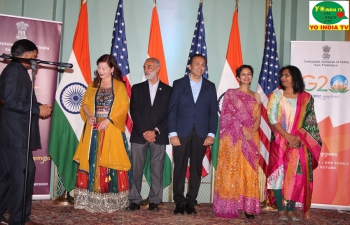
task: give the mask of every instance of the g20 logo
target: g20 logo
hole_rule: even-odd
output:
[[[334,93],[347,93],[345,92],[349,91],[348,86],[348,80],[345,76],[341,75],[337,75],[333,77],[330,82],[331,86],[331,87],[330,91]]]
[[[348,80],[345,76],[341,75],[336,75],[331,78],[329,83],[328,77],[324,75],[319,76],[316,78],[315,76],[311,75],[306,75],[303,77],[306,88],[304,89],[309,92],[314,90],[317,91],[325,92],[330,91],[333,93],[345,93],[349,91],[348,86]],[[329,85],[329,89],[325,88],[328,83]]]

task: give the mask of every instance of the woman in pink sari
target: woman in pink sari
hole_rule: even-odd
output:
[[[237,89],[231,89],[227,90],[223,101],[220,122],[220,141],[218,163],[215,181],[214,197],[213,206],[214,212],[217,216],[227,218],[238,218],[238,210],[243,210],[247,219],[253,219],[254,215],[261,212],[259,197],[258,180],[259,141],[258,131],[260,124],[261,108],[260,110],[261,103],[259,94],[250,90],[249,86],[252,80],[253,72],[253,68],[248,65],[243,65],[236,70],[237,78],[241,86]]]
[[[308,215],[311,203],[313,174],[313,170],[317,167],[322,144],[316,119],[314,109],[314,100],[312,96],[304,91],[305,87],[300,70],[294,66],[288,66],[281,68],[280,73],[281,89],[273,91],[269,99],[267,110],[269,121],[273,129],[273,134],[271,140],[271,147],[269,161],[267,184],[267,188],[272,190],[277,204],[279,220],[301,220],[294,214],[294,209],[295,205],[303,207],[303,212]]]

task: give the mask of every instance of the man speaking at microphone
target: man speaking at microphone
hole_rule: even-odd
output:
[[[13,225],[20,225],[22,216],[24,184],[26,163],[28,144],[28,132],[30,117],[32,83],[28,71],[30,67],[29,61],[16,59],[9,63],[2,72],[0,78],[0,102],[1,106],[0,125],[0,225],[8,224]],[[31,127],[30,150],[38,149],[41,148],[39,128],[39,117],[44,118],[50,116],[52,110],[50,105],[38,104],[35,94],[33,94],[32,105],[32,118]],[[30,151],[28,165],[28,179],[26,197],[25,225],[33,225],[37,224],[29,219],[31,211],[33,187],[35,172],[35,167],[32,152]],[[11,53],[13,57],[32,59],[37,58],[38,50],[35,44],[27,39],[23,39],[15,42],[11,48]],[[8,209],[9,216],[8,220],[3,216]]]

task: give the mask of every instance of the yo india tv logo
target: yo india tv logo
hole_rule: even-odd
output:
[[[334,31],[343,30],[349,30],[349,1],[309,1],[309,30],[330,30]]]

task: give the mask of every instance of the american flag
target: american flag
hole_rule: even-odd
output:
[[[189,65],[189,61],[192,55],[197,54],[201,54],[207,58],[207,49],[205,39],[204,18],[203,20],[202,5],[204,3],[200,3],[198,11],[198,14],[195,28],[190,50],[186,68],[185,76],[190,74],[190,72],[187,66]],[[208,79],[208,68],[206,65],[206,70],[203,76],[203,77]]]
[[[198,54],[202,54],[206,59],[207,57],[207,49],[205,39],[205,35],[204,22],[202,10],[202,4],[204,3],[200,3],[199,6],[196,24],[189,54],[187,65],[189,65],[189,61],[192,55]],[[208,145],[202,164],[202,175],[201,173],[202,178],[209,174],[210,170],[210,161],[211,159],[210,148]],[[206,65],[206,69],[204,75],[203,73],[203,77],[208,79],[208,68]],[[190,175],[189,169],[189,165],[188,163],[186,174],[187,179],[189,179]],[[189,75],[191,73],[186,65],[186,70],[185,75]]]
[[[260,162],[258,162],[266,175],[267,168],[269,161],[270,144],[271,132],[271,128],[268,121],[267,114],[267,108],[268,98],[271,93],[279,86],[279,72],[280,68],[279,63],[277,49],[276,37],[273,20],[272,13],[272,6],[270,5],[268,9],[268,14],[266,20],[265,42],[264,53],[263,57],[261,70],[260,72],[257,91],[260,95],[262,103],[261,112],[261,122],[259,131],[260,139]]]
[[[131,87],[129,75],[130,72],[128,60],[128,54],[126,37],[125,30],[125,26],[123,8],[123,0],[119,0],[116,12],[116,15],[114,23],[112,43],[111,49],[111,53],[115,58],[122,73],[122,77],[125,82],[128,95],[130,100],[131,94]],[[127,137],[127,140],[129,140],[133,124],[129,112],[128,114],[125,123],[127,129],[125,133]]]

